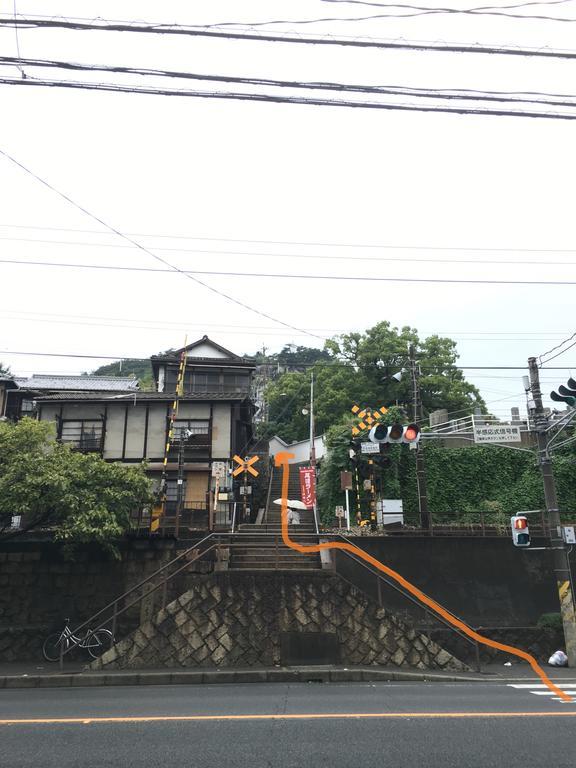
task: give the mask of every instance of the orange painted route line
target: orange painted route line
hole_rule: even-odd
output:
[[[524,712],[403,712],[369,713],[318,713],[296,714],[256,714],[234,715],[198,715],[111,717],[91,717],[31,719],[0,719],[0,725],[64,725],[68,724],[79,725],[125,723],[217,721],[321,720],[342,719],[350,720],[357,719],[442,719],[505,718],[576,717],[576,711]]]
[[[275,467],[282,467],[282,493],[281,516],[282,538],[286,546],[304,554],[314,554],[324,550],[337,549],[348,551],[363,559],[379,570],[387,574],[433,611],[469,637],[478,642],[521,658],[529,663],[533,670],[554,694],[566,702],[574,702],[573,698],[563,691],[553,683],[532,655],[518,648],[494,641],[479,634],[466,624],[452,615],[442,606],[404,578],[400,574],[370,555],[359,547],[347,542],[328,542],[316,545],[302,545],[291,540],[288,532],[287,502],[289,482],[289,459],[294,458],[294,454],[287,452],[281,452],[275,455]]]

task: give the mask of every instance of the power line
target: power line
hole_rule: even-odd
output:
[[[545,361],[542,359],[548,356],[548,362],[549,361],[554,359],[563,354],[574,346],[576,346],[576,341],[575,341],[567,347],[563,349],[561,348],[563,347],[574,339],[576,338],[576,331],[568,338],[563,341],[558,345],[554,347],[550,350],[544,353],[538,358],[540,367],[542,366]],[[554,351],[562,349],[558,353],[552,357],[549,357]]]
[[[206,236],[172,235],[147,233],[126,233],[130,236],[157,239],[198,240],[202,241],[247,243],[308,246],[313,247],[347,248],[364,249],[437,251],[495,252],[540,253],[557,253],[576,254],[576,249],[531,248],[508,247],[446,246],[406,245],[328,242],[316,241],[299,241],[229,238]],[[55,227],[42,227],[30,225],[17,225],[0,223],[0,227],[23,229],[107,235],[100,230],[89,230]],[[254,255],[251,253],[245,254],[234,251],[209,251],[213,253],[228,253],[238,255]],[[64,245],[67,241],[45,241]],[[516,265],[532,262],[509,262]],[[544,264],[551,263],[547,260]],[[204,253],[208,251],[197,251]],[[73,243],[77,245],[83,243]],[[261,255],[270,255],[266,253]]]
[[[464,43],[439,43],[400,41],[389,41],[373,39],[358,39],[358,37],[336,37],[329,35],[318,36],[270,34],[228,30],[224,32],[212,29],[180,25],[159,24],[115,23],[102,23],[70,21],[59,19],[44,19],[37,17],[19,17],[18,24],[20,28],[39,29],[54,28],[83,31],[119,32],[204,37],[217,39],[259,42],[275,42],[299,45],[303,44],[396,50],[406,50],[424,52],[440,52],[481,54],[569,59],[576,59],[576,51],[552,49],[471,45]],[[15,24],[12,18],[0,19],[0,25],[11,27]]]
[[[393,111],[434,113],[546,119],[576,120],[576,113],[545,112],[504,109],[487,109],[376,102],[338,100],[319,98],[274,95],[270,94],[226,92],[222,91],[213,92],[178,89],[125,86],[114,84],[28,78],[24,80],[6,77],[0,77],[0,84],[21,86],[52,87],[83,90],[196,98],[306,105],[326,107],[357,108]],[[567,108],[575,105],[566,103]]]
[[[293,330],[318,338],[324,338],[278,319],[239,300],[205,283],[190,273],[180,269],[142,245],[137,241],[121,232],[117,229],[86,209],[67,195],[36,174],[0,147],[0,154],[74,207],[135,247],[168,267],[170,271],[183,275],[217,295],[243,308]]]
[[[170,331],[172,332],[189,330],[195,327],[199,327],[199,332],[210,324],[190,324],[185,321],[168,325],[161,321],[154,321],[131,319],[127,319],[127,323],[116,322],[112,319],[108,322],[100,322],[68,318],[60,319],[39,314],[42,318],[43,323],[71,326],[81,326],[116,329],[142,330],[160,332]],[[218,331],[225,334],[248,336],[283,336],[286,332],[279,329],[225,325],[217,325]],[[451,341],[471,343],[469,342],[504,343],[517,342],[533,343],[538,341],[555,340],[548,337],[532,337],[505,336],[500,338],[488,337],[468,337],[450,336]],[[27,322],[38,323],[38,317],[25,317],[3,313],[3,321]],[[314,329],[330,333],[332,329]],[[340,329],[332,331],[335,335],[339,333]]]
[[[427,264],[456,264],[460,263],[484,265],[547,266],[576,266],[576,262],[558,261],[483,259],[441,259],[437,258],[425,259],[403,257],[393,257],[322,254],[274,253],[267,251],[207,250],[205,249],[162,247],[153,246],[155,251],[211,255],[249,256],[254,258],[263,257],[276,257],[284,259],[327,260],[386,262],[398,262],[403,263],[410,262]],[[96,242],[57,240],[0,236],[0,240],[12,242],[22,242],[49,245],[100,248],[125,249],[133,251],[131,246],[112,243],[100,243]],[[422,246],[413,250],[430,250],[437,251],[442,249]],[[409,249],[409,246],[398,246],[398,249]],[[450,247],[446,250],[467,250]],[[394,249],[396,246],[383,246],[383,248]],[[576,253],[576,251],[565,251],[569,253]]]
[[[5,354],[31,356],[88,359],[124,361],[131,362],[149,362],[151,357],[137,357],[110,355],[94,355],[70,353],[59,353],[5,350],[0,350],[0,355]],[[451,371],[458,370],[526,370],[527,366],[507,366],[497,365],[493,366],[479,365],[450,365],[446,366],[430,365],[423,363],[420,368],[437,371],[440,367]],[[313,363],[291,360],[286,362],[278,361],[280,365],[303,367],[321,366],[326,367],[344,367],[353,369],[353,362],[336,359],[332,361],[318,361]],[[547,367],[542,370],[573,370],[574,366],[566,366],[564,367]]]
[[[129,328],[140,327],[150,330],[152,326],[164,330],[180,330],[198,327],[199,329],[214,328],[226,333],[233,329],[240,332],[253,331],[257,333],[269,330],[274,330],[274,326],[256,326],[221,323],[200,322],[196,321],[191,323],[186,320],[169,321],[164,318],[150,318],[120,317],[96,315],[80,315],[34,311],[28,311],[17,309],[0,309],[0,315],[4,315],[5,319],[10,320],[37,322],[41,318],[43,322],[56,322],[60,323],[94,325],[100,327],[125,327]],[[520,332],[512,330],[496,332],[481,330],[462,331],[436,330],[434,332],[426,331],[421,331],[421,336],[426,337],[432,335],[445,335],[456,341],[481,340],[466,338],[476,334],[485,336],[487,341],[525,341],[530,342],[550,340],[555,340],[553,335],[562,336],[566,331],[526,331]],[[329,327],[318,327],[309,329],[319,332],[337,334],[345,333],[350,329]],[[148,324],[143,326],[127,325],[112,325],[116,321],[123,323],[141,323]],[[107,322],[83,323],[90,320]],[[83,321],[78,324],[77,320]]]
[[[545,15],[507,13],[504,7],[499,8],[495,6],[473,9],[438,8],[401,4],[368,2],[364,3],[353,3],[374,7],[407,9],[408,13],[382,13],[351,17],[326,17],[307,19],[281,19],[253,22],[220,22],[203,26],[206,28],[216,28],[246,26],[253,28],[278,24],[305,25],[332,22],[356,22],[371,21],[381,19],[409,19],[423,16],[444,15],[456,15],[483,16],[530,20],[565,22],[574,22],[576,19],[567,17],[556,17]],[[346,3],[351,0],[322,0],[323,2],[340,3]],[[567,0],[558,0],[557,5]],[[523,4],[523,8],[529,4]]]
[[[198,81],[203,82],[310,90],[319,90],[343,93],[355,93],[381,95],[409,96],[418,98],[493,102],[497,103],[532,104],[547,106],[576,106],[576,102],[567,100],[576,99],[576,95],[525,91],[520,92],[486,91],[475,89],[427,88],[390,85],[375,85],[353,84],[325,81],[282,80],[270,78],[204,74],[173,70],[130,67],[114,65],[84,64],[74,62],[4,56],[0,56],[0,65],[40,68],[61,69],[66,71],[101,72]]]
[[[203,270],[188,270],[172,267],[165,269],[111,265],[68,263],[5,259],[0,259],[0,263],[19,265],[94,270],[135,272],[162,274],[172,274],[176,273],[188,276],[197,275],[224,277],[264,278],[312,280],[354,281],[369,282],[467,284],[513,285],[563,286],[576,285],[576,281],[559,280],[555,281],[479,279],[392,277],[386,277],[371,275],[329,275],[225,271]],[[311,335],[316,335],[282,322],[292,329]],[[249,308],[275,322],[281,322],[263,313]]]

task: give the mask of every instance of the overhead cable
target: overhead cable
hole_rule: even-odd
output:
[[[318,81],[285,80],[256,77],[240,77],[228,75],[217,75],[170,70],[112,65],[88,64],[58,60],[33,59],[7,56],[0,56],[0,65],[34,68],[46,68],[69,71],[94,72],[104,72],[112,74],[125,74],[173,79],[191,80],[205,82],[293,89],[298,90],[317,90],[341,93],[354,93],[393,96],[408,96],[414,98],[530,104],[557,107],[576,107],[576,95],[538,92],[525,92],[484,91],[472,89],[422,88],[392,85],[373,85]]]
[[[195,240],[203,241],[245,243],[315,247],[395,250],[489,252],[540,253],[576,254],[576,248],[530,248],[499,246],[488,247],[464,245],[450,246],[436,246],[417,244],[363,243],[322,241],[275,240],[236,238],[190,235],[174,235],[151,233],[126,233],[133,237],[142,237],[156,239]],[[51,227],[0,223],[0,227],[15,229],[25,229],[105,235],[101,230],[88,230],[59,227]],[[236,251],[222,252],[210,251],[214,253],[226,253],[244,255]],[[534,262],[509,262],[514,265]],[[52,241],[60,244],[67,241]],[[545,264],[552,263],[546,260]]]
[[[30,17],[19,17],[18,24],[20,29],[39,29],[54,28],[81,31],[120,32],[200,37],[229,40],[260,42],[273,42],[302,45],[341,46],[341,47],[452,53],[480,54],[569,59],[576,59],[576,51],[542,48],[527,48],[461,43],[439,43],[399,40],[358,39],[358,37],[337,37],[330,35],[315,36],[279,34],[268,34],[245,31],[221,31],[206,28],[167,24],[107,23],[68,21],[60,19],[46,19]],[[10,18],[0,18],[0,26],[14,27],[14,20]]]
[[[223,256],[248,256],[252,258],[267,258],[342,261],[348,262],[353,261],[386,262],[434,264],[456,264],[522,266],[576,266],[575,261],[482,259],[465,259],[415,258],[404,256],[391,257],[387,256],[372,256],[333,254],[304,254],[263,251],[249,251],[164,247],[154,246],[154,250],[163,252]],[[86,247],[102,249],[125,249],[133,253],[131,246],[112,243],[13,237],[0,236],[0,240],[11,242],[21,242],[57,246]],[[444,248],[420,246],[381,246],[386,249],[438,251]],[[564,252],[574,254],[576,250],[557,251],[553,249],[540,249],[539,252]],[[484,249],[447,247],[445,250],[464,250],[480,251]],[[137,237],[157,237],[153,235],[133,235]],[[345,247],[358,248],[373,246],[350,246]],[[489,251],[508,250],[506,249],[485,249]],[[507,249],[522,252],[523,249]],[[234,241],[238,242],[260,242],[258,241]],[[531,252],[536,249],[526,249]]]
[[[565,280],[544,281],[538,280],[510,280],[486,278],[482,279],[391,277],[386,277],[374,275],[344,275],[277,273],[203,270],[186,270],[171,266],[166,269],[144,267],[40,261],[9,259],[0,259],[0,263],[17,265],[110,271],[140,272],[158,274],[180,274],[188,276],[197,275],[225,277],[264,278],[286,279],[379,282],[468,284],[559,286],[576,285],[576,280],[571,281]],[[278,323],[279,321],[266,315],[262,315]],[[304,332],[299,328],[288,326],[294,330]],[[316,335],[305,331],[310,335],[323,338]]]
[[[274,317],[204,282],[189,272],[184,271],[166,260],[108,223],[78,203],[70,197],[39,176],[7,152],[0,148],[0,154],[33,178],[78,210],[100,224],[113,233],[131,244],[157,261],[168,267],[168,271],[180,274],[184,276],[215,294],[245,309],[286,327],[313,337],[323,339],[322,337]]]
[[[182,97],[290,104],[330,107],[351,108],[394,111],[489,116],[560,120],[576,120],[576,112],[547,112],[505,109],[484,109],[468,107],[410,104],[358,101],[254,93],[244,93],[217,91],[212,92],[177,89],[125,86],[114,84],[28,78],[24,80],[7,77],[0,77],[0,84],[21,86],[66,88],[70,89]],[[574,103],[566,103],[565,107],[572,108]]]

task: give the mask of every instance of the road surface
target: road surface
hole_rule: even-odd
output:
[[[0,690],[0,767],[5,768],[96,768],[146,766],[152,767],[293,768],[366,768],[414,768],[418,766],[450,768],[526,768],[535,767],[572,768],[576,763],[576,705],[555,700],[544,687],[528,681],[515,688],[501,683],[393,683],[201,685]],[[576,693],[576,684],[561,686]]]

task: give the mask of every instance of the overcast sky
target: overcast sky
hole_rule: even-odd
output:
[[[422,337],[436,333],[456,339],[462,366],[520,366],[574,334],[574,285],[547,286],[377,282],[377,277],[576,281],[574,232],[575,124],[570,121],[421,113],[111,93],[0,85],[0,148],[88,210],[181,269],[370,277],[364,282],[198,275],[202,281],[277,319],[310,333],[299,333],[241,307],[181,275],[0,264],[0,359],[18,374],[86,371],[108,361],[17,355],[4,350],[144,357],[206,335],[241,354],[291,343],[322,347],[322,337],[367,328],[382,320],[417,328]],[[576,60],[377,50],[150,35],[50,30],[0,30],[1,55],[87,63],[179,70],[204,74],[431,88],[575,93]],[[0,259],[161,268],[152,257],[127,244],[0,155]],[[79,2],[17,0],[19,16],[44,15],[203,25],[408,12],[348,3],[322,2]],[[307,34],[562,48],[571,49],[576,23],[443,14],[399,19],[271,25],[267,30]],[[520,371],[465,370],[497,416],[525,403]],[[142,85],[144,78],[49,71],[25,66],[26,76]],[[539,4],[510,12],[576,18],[576,2]],[[205,90],[256,90],[216,84],[157,79],[154,84]],[[542,372],[545,393],[574,372]],[[549,364],[576,368],[576,347]],[[16,67],[0,66],[0,76],[20,76]],[[470,8],[476,4],[450,0],[450,8]],[[430,0],[416,5],[444,5]]]

